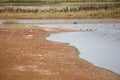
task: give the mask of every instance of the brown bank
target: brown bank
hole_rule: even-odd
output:
[[[28,26],[19,24],[4,24],[0,25],[0,80],[120,80],[120,75],[117,74],[110,71],[94,66],[88,62],[78,57],[78,53],[76,49],[73,47],[66,44],[55,42],[45,40],[45,37],[51,33],[52,32],[71,31],[73,30],[52,29],[51,29],[29,28]]]

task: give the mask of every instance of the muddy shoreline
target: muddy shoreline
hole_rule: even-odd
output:
[[[110,71],[108,71],[102,68],[97,67],[86,61],[78,57],[78,51],[73,46],[69,46],[68,44],[61,43],[45,40],[45,39],[49,34],[53,33],[64,32],[68,32],[73,31],[75,30],[52,29],[40,28],[36,28],[26,27],[26,25],[16,24],[4,24],[0,25],[0,63],[1,61],[0,68],[0,79],[5,80],[15,80],[19,79],[24,80],[68,80],[111,80],[118,80],[120,79],[120,75],[117,74]]]

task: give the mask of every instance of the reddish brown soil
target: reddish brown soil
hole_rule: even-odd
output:
[[[94,66],[88,62],[78,57],[78,53],[76,49],[74,47],[70,46],[68,46],[68,44],[59,43],[45,40],[44,38],[49,34],[50,34],[49,30],[41,29],[35,28],[37,29],[32,29],[8,28],[0,28],[0,80],[120,80],[120,76],[110,71],[100,68]],[[56,32],[59,32],[59,30],[56,29]]]

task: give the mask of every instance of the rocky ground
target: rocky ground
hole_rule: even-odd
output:
[[[45,37],[49,35],[50,33],[59,32],[73,31],[75,30],[56,29],[36,28],[32,28],[25,25],[17,24],[1,24],[0,27],[0,80],[120,80],[120,75],[117,74],[95,66],[88,62],[78,57],[78,51],[73,47],[66,44],[55,42],[45,40]]]

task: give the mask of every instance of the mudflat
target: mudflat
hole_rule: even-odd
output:
[[[52,33],[63,32],[67,32],[74,31],[76,30],[58,29],[36,28],[30,27],[24,24],[1,24],[0,27],[0,80],[120,80],[120,75],[117,74],[110,71],[106,70],[102,68],[97,67],[90,63],[78,57],[78,51],[72,46],[67,45],[69,44],[60,43],[46,40],[45,38],[50,34]]]

